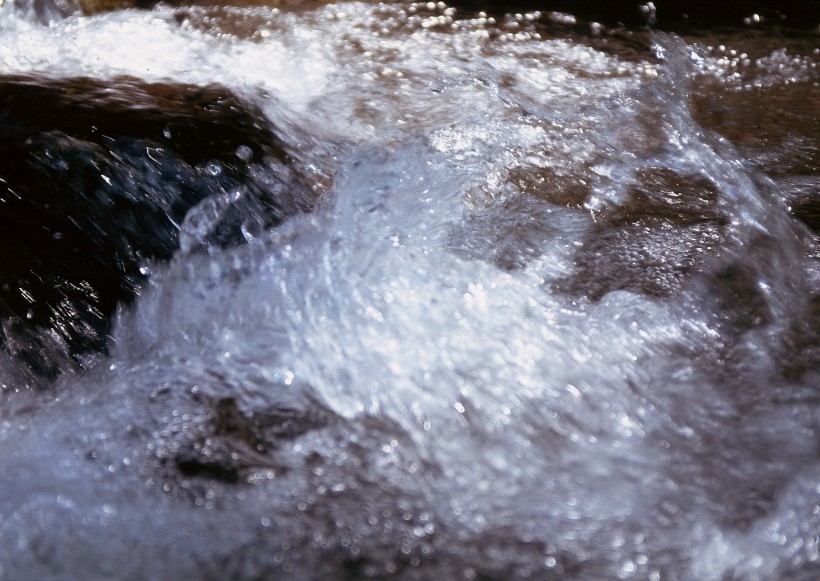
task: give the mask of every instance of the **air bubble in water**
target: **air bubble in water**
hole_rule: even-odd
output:
[[[247,162],[251,160],[253,153],[252,149],[248,146],[243,144],[237,147],[236,154],[238,158],[242,160]]]

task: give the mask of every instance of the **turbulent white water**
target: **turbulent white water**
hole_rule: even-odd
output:
[[[53,393],[7,392],[0,415],[0,578],[172,578],[337,577],[647,579],[813,579],[820,571],[820,456],[817,360],[810,359],[799,377],[786,376],[783,366],[803,356],[795,338],[808,318],[810,278],[803,245],[810,235],[789,216],[771,181],[752,172],[729,143],[697,125],[690,115],[688,82],[696,68],[729,88],[740,81],[727,62],[660,34],[655,39],[657,58],[622,60],[571,40],[542,39],[528,33],[490,37],[485,19],[454,20],[451,8],[341,3],[293,13],[270,8],[204,8],[122,11],[37,25],[7,7],[0,10],[0,71],[223,84],[261,107],[275,125],[299,128],[298,161],[333,181],[316,208],[237,248],[192,252],[215,202],[202,203],[182,226],[182,248],[170,264],[158,266],[134,307],[120,312],[109,357],[86,374],[63,377]],[[660,205],[703,208],[712,218],[695,224],[653,217],[621,227],[607,220],[628,210],[638,190]],[[230,398],[254,431],[286,434],[262,451],[212,429],[216,408]],[[815,63],[774,54],[758,62],[755,83],[817,82]],[[243,465],[238,484],[178,472],[173,458],[226,456]],[[614,284],[611,277],[646,268],[650,282]],[[667,175],[676,176],[678,190],[663,187]]]

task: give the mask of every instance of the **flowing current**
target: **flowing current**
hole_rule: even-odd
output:
[[[817,579],[820,575],[820,403],[818,192],[818,53],[811,41],[759,39],[744,53],[744,37],[679,38],[665,33],[580,36],[575,18],[567,14],[469,15],[442,4],[371,4],[343,2],[293,10],[271,7],[168,7],[68,16],[47,21],[8,2],[0,10],[0,74],[35,79],[220,85],[262,113],[307,186],[261,180],[283,199],[298,188],[311,202],[270,225],[254,219],[250,185],[216,186],[178,221],[178,246],[170,260],[145,260],[135,300],[118,308],[105,353],[51,375],[47,386],[31,387],[26,364],[11,349],[3,353],[0,434],[0,578],[112,578],[681,579]],[[231,208],[238,207],[240,244],[213,244],[214,233]],[[227,170],[206,159],[196,166],[211,177]],[[252,158],[252,146],[239,145],[235,157]],[[253,158],[262,173],[274,162]]]

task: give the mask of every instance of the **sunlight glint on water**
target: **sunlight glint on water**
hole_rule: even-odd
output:
[[[0,478],[0,576],[167,577],[190,574],[248,578],[286,572],[304,578],[401,574],[406,578],[526,577],[668,579],[776,579],[816,571],[820,523],[816,372],[788,384],[777,367],[806,308],[803,257],[796,227],[763,179],[752,175],[728,143],[698,127],[688,112],[690,60],[683,42],[657,36],[662,62],[625,62],[568,40],[489,41],[481,24],[462,23],[455,31],[431,31],[401,7],[339,3],[299,14],[258,7],[225,9],[220,17],[236,35],[208,31],[203,8],[116,12],[39,26],[0,8],[0,65],[4,73],[27,72],[223,84],[262,106],[273,123],[302,129],[300,158],[334,175],[333,185],[312,214],[295,217],[245,247],[189,254],[193,241],[156,272],[133,308],[120,313],[109,359],[84,376],[66,378],[54,403],[28,393],[7,396],[8,415],[1,415],[6,469]],[[717,189],[716,249],[672,292],[655,296],[615,287],[599,296],[565,282],[579,276],[578,256],[598,226],[624,209],[650,176],[667,172]],[[179,477],[170,462],[207,431],[210,402],[229,398],[247,418],[288,413],[312,426],[253,460],[245,487]],[[720,274],[738,268],[762,290],[766,322],[746,328],[726,314],[736,296],[721,296]],[[640,250],[665,261],[663,239]],[[671,239],[694,246],[684,226]]]

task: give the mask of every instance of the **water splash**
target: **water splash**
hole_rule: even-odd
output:
[[[790,379],[782,360],[801,356],[794,339],[807,313],[803,237],[768,181],[752,172],[727,141],[696,124],[690,110],[691,49],[679,40],[655,37],[663,62],[627,63],[567,40],[492,43],[474,27],[431,33],[400,7],[339,4],[297,14],[248,7],[233,13],[259,23],[249,34],[223,37],[172,22],[170,9],[69,19],[58,32],[38,29],[39,47],[71,30],[88,42],[124,25],[157,37],[157,53],[177,44],[180,51],[161,73],[195,81],[212,75],[308,133],[303,154],[333,182],[312,213],[292,217],[274,229],[256,228],[245,247],[197,250],[234,198],[211,198],[187,215],[183,248],[168,265],[157,265],[137,304],[119,314],[110,358],[83,376],[63,379],[50,402],[32,393],[7,394],[1,429],[6,462],[0,507],[1,574],[165,577],[176,574],[252,577],[286,574],[306,579],[326,576],[632,578],[637,579],[810,578],[818,563],[817,365]],[[3,69],[51,67],[68,74],[77,63],[48,56],[33,65],[6,56]],[[298,47],[317,62],[303,85],[293,88]],[[141,64],[110,55],[99,74]],[[639,279],[646,270],[669,274],[668,285],[657,287]],[[262,54],[292,59],[264,70]],[[189,71],[187,59],[201,59],[202,69]]]

